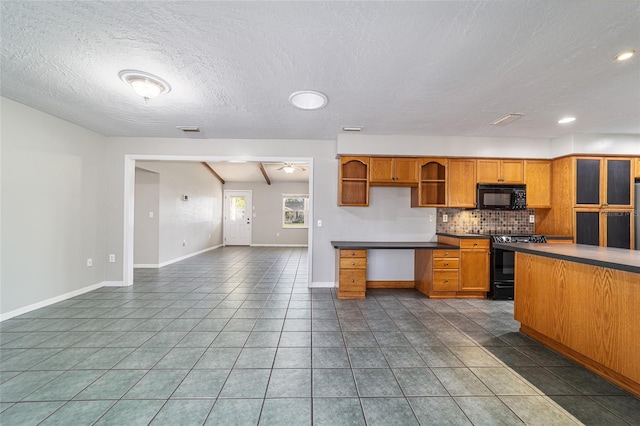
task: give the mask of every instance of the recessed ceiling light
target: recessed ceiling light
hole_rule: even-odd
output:
[[[343,126],[342,129],[343,131],[348,132],[361,132],[363,128],[362,126]]]
[[[328,101],[327,96],[322,93],[314,91],[299,91],[292,93],[289,97],[289,102],[297,108],[304,110],[315,110],[320,109],[327,105]]]
[[[135,93],[144,98],[145,102],[161,94],[167,93],[171,91],[171,87],[168,82],[154,75],[142,71],[132,70],[123,70],[118,74],[121,80],[131,86]]]
[[[558,119],[558,124],[565,124],[570,123],[576,120],[576,118],[574,117],[565,117],[559,120]]]
[[[629,59],[635,55],[636,51],[634,50],[628,50],[619,53],[614,56],[614,59],[618,61],[624,61]]]
[[[503,126],[504,126],[524,116],[524,114],[522,113],[510,113],[496,120],[491,123],[492,125]]]

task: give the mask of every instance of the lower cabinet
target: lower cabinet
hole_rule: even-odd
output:
[[[633,238],[634,222],[633,211],[625,209],[616,210],[612,209],[605,210],[595,209],[574,209],[574,226],[577,244],[583,244],[628,249],[635,249]]]
[[[485,298],[489,290],[490,272],[489,239],[472,239],[448,237],[437,237],[440,243],[454,246],[454,249],[444,250],[416,250],[416,289],[431,298]]]
[[[366,278],[367,250],[361,249],[355,250],[339,249],[337,263],[339,264],[338,273],[338,288],[337,297],[340,299],[364,299],[366,291]]]

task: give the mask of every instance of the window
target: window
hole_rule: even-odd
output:
[[[307,194],[283,194],[283,228],[308,228],[308,206],[309,202]]]

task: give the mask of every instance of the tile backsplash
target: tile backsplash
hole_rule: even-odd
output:
[[[482,210],[475,210],[452,208],[439,208],[437,211],[437,221],[436,228],[437,232],[449,233],[500,234],[522,235],[535,233],[535,223],[529,223],[529,216],[535,214],[535,210],[531,209],[516,211]],[[445,223],[442,216],[446,214],[449,220]]]

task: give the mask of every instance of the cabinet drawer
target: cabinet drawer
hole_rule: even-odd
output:
[[[452,270],[450,271],[434,271],[433,280],[433,291],[458,291],[458,270]]]
[[[356,250],[351,250],[341,249],[340,252],[340,257],[342,258],[346,258],[361,257],[366,258],[367,254],[367,250],[366,249]]]
[[[451,249],[453,250],[434,250],[433,253],[433,257],[436,258],[449,258],[453,257],[454,258],[458,258],[459,256],[459,250]]]
[[[367,257],[355,257],[351,258],[340,258],[340,270],[347,269],[359,269],[366,268],[367,262]]]
[[[460,244],[460,249],[488,249],[490,244],[489,239],[461,239]]]
[[[366,291],[366,272],[363,268],[362,270],[341,270],[339,276],[339,289],[342,291]]]
[[[436,269],[458,269],[459,265],[459,259],[457,258],[441,259],[443,258],[434,258],[433,261],[433,268]]]

